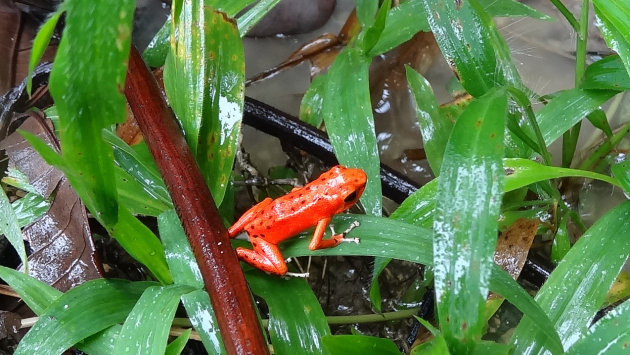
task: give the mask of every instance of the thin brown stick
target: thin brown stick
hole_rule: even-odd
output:
[[[268,354],[268,349],[262,334],[246,282],[235,253],[231,247],[228,235],[220,217],[209,190],[171,110],[166,104],[155,80],[136,49],[132,48],[129,62],[128,75],[125,87],[125,94],[144,137],[162,175],[202,273],[203,279],[213,305],[226,349],[229,354]]]

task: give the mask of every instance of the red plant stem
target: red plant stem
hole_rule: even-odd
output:
[[[236,255],[231,246],[229,238],[207,186],[172,111],[166,104],[157,83],[136,49],[132,47],[129,62],[128,74],[125,86],[125,94],[144,137],[162,175],[202,273],[205,287],[210,296],[217,318],[218,323],[228,354],[268,354],[267,344],[264,338],[255,312],[250,294]]]

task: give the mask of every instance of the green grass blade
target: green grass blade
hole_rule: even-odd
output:
[[[32,43],[31,54],[29,60],[27,82],[27,92],[30,94],[32,90],[32,75],[33,71],[43,56],[53,34],[55,28],[60,17],[63,13],[63,6],[51,15],[40,28],[35,37]]]
[[[423,141],[423,146],[430,166],[435,175],[439,175],[445,148],[453,126],[451,121],[442,116],[439,110],[439,106],[429,82],[419,73],[414,70],[409,66],[405,66],[408,84],[414,96],[416,104],[416,112],[420,125]]]
[[[540,20],[551,21],[555,21],[555,19],[523,3],[513,0],[505,0],[501,1],[489,0],[478,0],[479,3],[491,17],[529,17]]]
[[[146,289],[126,318],[114,349],[114,354],[164,354],[167,344],[170,327],[181,296],[193,290],[193,287],[182,285],[169,285],[167,286],[153,286]]]
[[[253,293],[263,298],[269,309],[269,334],[276,354],[294,354],[299,349],[300,354],[329,354],[322,345],[322,337],[331,333],[320,305],[312,290],[304,279],[292,278],[286,279],[265,275],[259,271],[246,272],[246,277]]]
[[[20,228],[32,223],[45,214],[50,209],[50,202],[38,194],[34,193],[27,193],[25,196],[16,201],[11,204],[17,218],[18,224]]]
[[[175,284],[194,286],[199,290],[183,295],[181,298],[193,326],[198,332],[207,351],[212,354],[225,354],[225,350],[218,326],[216,316],[207,293],[203,289],[204,285],[200,271],[180,221],[173,209],[158,216],[158,227],[165,249],[167,262],[174,276]]]
[[[430,29],[422,3],[418,0],[410,0],[393,7],[389,12],[384,29],[377,42],[371,49],[367,55],[371,57],[382,54],[411,39],[414,35],[420,31],[430,31]]]
[[[367,213],[373,215],[381,215],[381,205],[382,197],[380,177],[380,165],[379,154],[377,149],[373,115],[368,84],[368,75],[370,60],[366,59],[357,48],[348,47],[338,55],[329,71],[325,86],[323,106],[322,112],[328,133],[336,155],[341,164],[352,167],[359,167],[366,172],[368,179],[361,201]]]
[[[40,281],[21,272],[2,266],[0,266],[0,279],[1,279],[18,293],[22,299],[29,307],[32,311],[39,315],[43,313],[56,299],[62,295],[62,292]]]
[[[582,87],[586,89],[611,90],[621,91],[626,90],[630,90],[630,77],[619,55],[611,55],[595,62],[587,67]]]
[[[135,259],[144,264],[155,277],[159,281],[163,284],[169,284],[173,282],[172,276],[167,264],[163,247],[160,241],[151,230],[136,218],[125,208],[119,208],[118,223],[112,228],[108,230],[110,233],[129,254]]]
[[[536,296],[536,301],[548,314],[559,334],[564,347],[568,348],[585,334],[588,326],[604,300],[606,295],[630,252],[630,241],[627,237],[630,233],[630,202],[626,201],[613,209],[600,219],[582,236],[559,264]],[[523,318],[514,334],[515,353],[540,353],[547,347],[546,342],[540,338],[544,335],[536,323],[528,318]]]
[[[619,181],[609,176],[584,170],[573,169],[550,166],[542,165],[532,160],[515,158],[509,159],[504,159],[504,167],[506,171],[507,177],[505,185],[505,191],[512,191],[536,182],[563,177],[579,177],[600,180],[619,187]]]
[[[597,16],[600,21],[599,27],[606,42],[611,49],[618,53],[625,66],[627,72],[630,73],[630,17],[628,14],[630,11],[630,5],[626,2],[622,0],[594,0],[593,5]]]
[[[177,355],[181,354],[185,347],[190,337],[192,329],[186,329],[183,333],[170,343],[168,345],[165,350],[164,355]]]
[[[156,198],[147,191],[142,184],[125,170],[118,166],[115,167],[116,177],[116,184],[120,201],[131,213],[135,215],[156,216],[165,211],[173,207],[170,201],[166,202]]]
[[[155,36],[152,39],[142,54],[143,58],[148,66],[156,68],[164,65],[167,56],[170,49],[170,37],[172,28],[170,15],[166,21]]]
[[[240,16],[237,21],[238,23],[238,29],[240,33],[241,37],[245,36],[247,32],[259,22],[272,8],[280,2],[280,0],[260,0],[251,8],[246,12]]]
[[[456,122],[445,152],[436,199],[436,213],[433,225],[435,231],[433,244],[434,254],[436,298],[440,327],[452,351],[459,352],[472,350],[476,342],[480,340],[485,325],[484,310],[496,241],[497,225],[502,193],[503,173],[502,160],[504,151],[503,138],[507,108],[507,99],[505,91],[491,91],[470,104]]]
[[[368,354],[391,355],[399,355],[401,354],[396,345],[389,339],[363,335],[330,335],[323,338],[323,344],[328,351],[332,354]]]
[[[83,339],[125,319],[144,290],[155,283],[149,282],[132,282],[124,280],[117,280],[97,279],[89,281],[66,292],[41,314],[38,321],[21,341],[15,354],[23,354],[27,355],[44,353],[59,354],[68,349]]]
[[[626,160],[618,164],[613,165],[611,168],[613,174],[618,180],[621,186],[624,190],[626,194],[630,194],[630,161]]]
[[[548,145],[552,143],[568,130],[590,113],[599,108],[605,102],[617,93],[616,91],[598,90],[588,90],[577,88],[561,92],[545,106],[537,112],[536,117],[537,121],[546,144]]]
[[[3,188],[0,187],[1,192],[0,193],[0,234],[3,234],[16,251],[21,261],[25,268],[26,272],[28,272],[27,256],[25,247],[17,215],[16,214]]]
[[[630,305],[630,301],[626,301],[607,314],[591,327],[586,335],[570,348],[567,354],[571,355],[590,354],[623,354],[627,353],[630,340]]]
[[[67,0],[64,4],[66,12],[66,24],[50,77],[50,93],[54,99],[59,116],[57,128],[61,144],[61,149],[66,167],[65,173],[77,193],[95,217],[105,225],[113,226],[118,218],[117,195],[114,173],[112,148],[102,140],[102,130],[124,120],[126,116],[125,101],[121,91],[125,79],[130,45],[131,29],[135,1],[123,0],[110,3],[75,0]]]
[[[483,10],[476,0],[472,0],[459,3],[451,0],[421,0],[429,23],[440,49],[460,80],[464,88],[472,95],[476,97],[480,96],[495,86],[510,85],[520,88],[522,87],[521,81],[517,71],[512,62],[509,49],[490,18]]]
[[[152,156],[149,151],[147,146],[144,142],[131,147],[113,133],[106,130],[104,133],[105,140],[111,144],[113,148],[115,161],[118,166],[134,178],[137,182],[141,184],[144,191],[158,200],[163,204],[172,205],[169,193],[156,166]]]

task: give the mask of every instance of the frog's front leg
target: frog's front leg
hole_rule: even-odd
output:
[[[243,214],[228,230],[229,237],[233,238],[240,234],[246,225],[250,222],[257,217],[258,213],[271,203],[274,200],[268,197],[262,201],[252,207]]]
[[[351,239],[344,239],[345,235],[353,229],[359,225],[358,222],[354,222],[347,230],[340,234],[334,235],[330,238],[326,240],[323,240],[324,233],[326,228],[329,224],[332,218],[329,217],[321,220],[318,222],[312,238],[309,244],[309,249],[313,250],[329,248],[336,246],[342,242],[346,241],[358,243],[358,239],[355,238]]]
[[[288,269],[283,257],[277,245],[268,242],[260,238],[254,237],[250,237],[250,241],[254,250],[238,247],[236,250],[238,257],[242,260],[256,268],[272,274],[281,276],[287,273]]]

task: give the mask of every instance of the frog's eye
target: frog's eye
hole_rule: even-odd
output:
[[[357,198],[357,191],[353,191],[352,193],[345,197],[344,202],[346,203],[350,203],[354,202]]]

